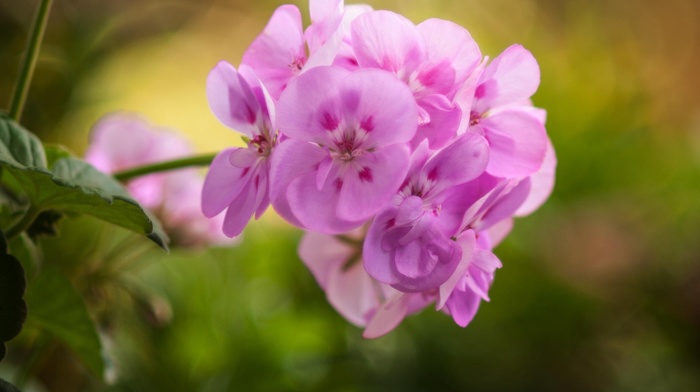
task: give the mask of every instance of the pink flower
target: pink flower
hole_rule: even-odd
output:
[[[247,137],[248,148],[231,148],[224,150],[215,157],[206,176],[203,188],[201,209],[206,216],[213,217],[226,210],[222,232],[231,237],[236,236],[241,233],[252,216],[259,218],[270,204],[269,189],[270,156],[277,142],[277,135],[274,126],[274,104],[251,70],[242,65],[239,73],[232,65],[222,61],[211,71],[207,80],[207,93],[212,111],[223,124],[242,133]]]
[[[277,212],[291,222],[305,228],[326,233],[341,233],[359,226],[385,206],[401,184],[408,170],[410,151],[406,143],[413,137],[417,124],[417,118],[411,94],[405,85],[386,72],[379,70],[361,70],[352,72],[336,67],[317,67],[296,78],[281,96],[278,105],[278,123],[281,131],[287,138],[277,147],[272,159],[272,202]]]
[[[388,11],[374,11],[359,15],[352,24],[352,45],[360,67],[380,68],[393,73],[411,89],[418,106],[421,127],[419,128],[413,143],[414,147],[423,139],[428,139],[431,149],[437,149],[447,144],[450,138],[454,136],[461,119],[461,109],[451,101],[459,89],[477,67],[481,59],[479,48],[465,29],[451,22],[438,19],[428,19],[417,26],[402,16]]]
[[[301,15],[297,7],[293,5],[281,5],[273,14],[263,32],[255,40],[243,55],[242,64],[252,67],[273,98],[278,99],[281,93],[293,79],[305,71],[316,66],[332,64],[338,52],[343,39],[342,25],[343,15],[343,0],[311,0],[310,7],[312,24],[305,32],[303,31]]]
[[[497,177],[514,178],[521,178],[529,176],[538,170],[542,164],[547,148],[548,141],[543,119],[533,109],[529,99],[537,89],[540,80],[539,67],[531,53],[519,45],[512,45],[486,66],[473,92],[473,97],[461,97],[460,101],[466,114],[469,113],[469,130],[481,134],[489,141],[491,156],[487,172]]]
[[[365,268],[372,277],[403,292],[419,292],[438,288],[453,274],[462,257],[462,249],[451,238],[456,234],[460,223],[460,216],[449,209],[443,209],[443,204],[450,196],[452,188],[476,178],[483,172],[488,162],[488,149],[485,139],[471,133],[463,135],[447,147],[434,154],[426,161],[419,150],[414,155],[414,165],[408,177],[391,206],[382,211],[373,221],[364,244]]]
[[[204,217],[199,210],[202,179],[196,169],[181,169],[173,171],[152,174],[136,178],[127,182],[126,187],[130,194],[141,204],[155,213],[174,242],[179,245],[189,247],[230,244],[232,240],[220,234],[222,219],[211,220]],[[112,173],[143,165],[180,158],[191,155],[193,151],[187,140],[175,132],[153,126],[138,116],[123,114],[112,114],[102,118],[92,129],[90,144],[85,155],[86,160],[104,173]]]

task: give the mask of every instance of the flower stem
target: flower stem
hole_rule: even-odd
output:
[[[117,180],[124,182],[133,178],[149,174],[183,168],[193,166],[206,166],[210,165],[216,154],[204,154],[180,159],[162,162],[138,167],[118,172],[113,175]]]
[[[36,14],[32,27],[28,45],[23,60],[15,89],[12,96],[9,111],[10,118],[18,122],[21,116],[38,56],[42,40],[47,23],[50,9],[52,4],[52,0],[42,0]]]

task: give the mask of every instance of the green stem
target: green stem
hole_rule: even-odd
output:
[[[7,240],[9,241],[20,234],[28,229],[37,217],[41,212],[41,209],[37,208],[38,207],[32,205],[18,221],[17,221],[7,230],[6,235]]]
[[[31,81],[33,73],[40,49],[41,43],[47,23],[50,9],[52,4],[52,0],[42,0],[36,14],[32,27],[28,45],[20,68],[20,72],[10,104],[9,117],[18,122],[21,116]]]
[[[138,167],[115,173],[113,176],[118,180],[123,182],[136,177],[159,172],[173,170],[193,166],[206,166],[210,165],[216,154],[206,154],[186,158],[162,162]]]

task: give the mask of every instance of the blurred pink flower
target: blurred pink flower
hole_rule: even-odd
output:
[[[200,195],[203,179],[195,168],[182,169],[146,175],[128,181],[125,185],[129,193],[143,206],[154,212],[175,244],[190,247],[231,244],[235,242],[221,234],[222,219],[212,220],[206,218],[200,211]],[[109,174],[144,165],[175,159],[192,155],[193,151],[187,140],[172,130],[156,127],[137,115],[121,113],[106,115],[96,123],[91,132],[89,145],[84,159],[101,171]]]

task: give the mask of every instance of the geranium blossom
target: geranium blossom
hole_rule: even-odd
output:
[[[211,109],[220,121],[229,127],[243,133],[248,139],[248,148],[229,148],[218,154],[213,161],[206,177],[202,193],[202,211],[206,216],[213,217],[226,210],[223,228],[224,233],[231,237],[239,235],[252,216],[260,217],[270,204],[269,187],[270,155],[278,140],[274,126],[274,105],[252,71],[242,66],[239,72],[231,65],[222,61],[210,72],[207,82],[207,93]]]
[[[449,314],[460,327],[470,323],[482,301],[486,301],[496,270],[503,266],[492,250],[511,231],[514,217],[530,214],[548,198],[553,188],[556,158],[544,126],[546,112],[533,106],[531,99],[539,84],[539,66],[530,52],[514,44],[489,63],[467,30],[446,20],[429,19],[417,25],[400,15],[362,5],[346,6],[342,0],[309,0],[311,23],[304,31],[299,10],[290,4],[277,8],[264,30],[246,51],[238,70],[224,61],[214,68],[206,83],[211,110],[225,125],[247,135],[248,148],[224,150],[215,158],[204,185],[203,211],[212,217],[227,209],[223,232],[231,236],[240,233],[252,216],[259,217],[270,203],[286,221],[307,231],[299,246],[299,256],[310,269],[333,307],[352,323],[365,328],[363,336],[373,338],[387,334],[407,316],[433,304],[436,310]]]
[[[331,66],[314,68],[296,79],[281,96],[278,106],[278,122],[281,132],[288,138],[279,145],[273,157],[272,180],[272,203],[282,216],[309,229],[327,233],[343,232],[358,226],[378,212],[398,189],[408,169],[410,151],[406,143],[413,137],[417,126],[417,119],[410,91],[390,74],[380,70],[362,70],[354,72]]]
[[[488,162],[488,149],[486,141],[478,135],[469,133],[457,139],[449,146],[433,155],[426,161],[420,157],[421,151],[414,155],[414,166],[418,167],[407,179],[391,205],[377,216],[370,229],[364,246],[365,268],[374,278],[405,292],[425,291],[439,287],[452,275],[461,259],[461,248],[451,239],[455,234],[459,220],[448,210],[443,211],[442,206],[454,186],[470,181],[482,173]]]

